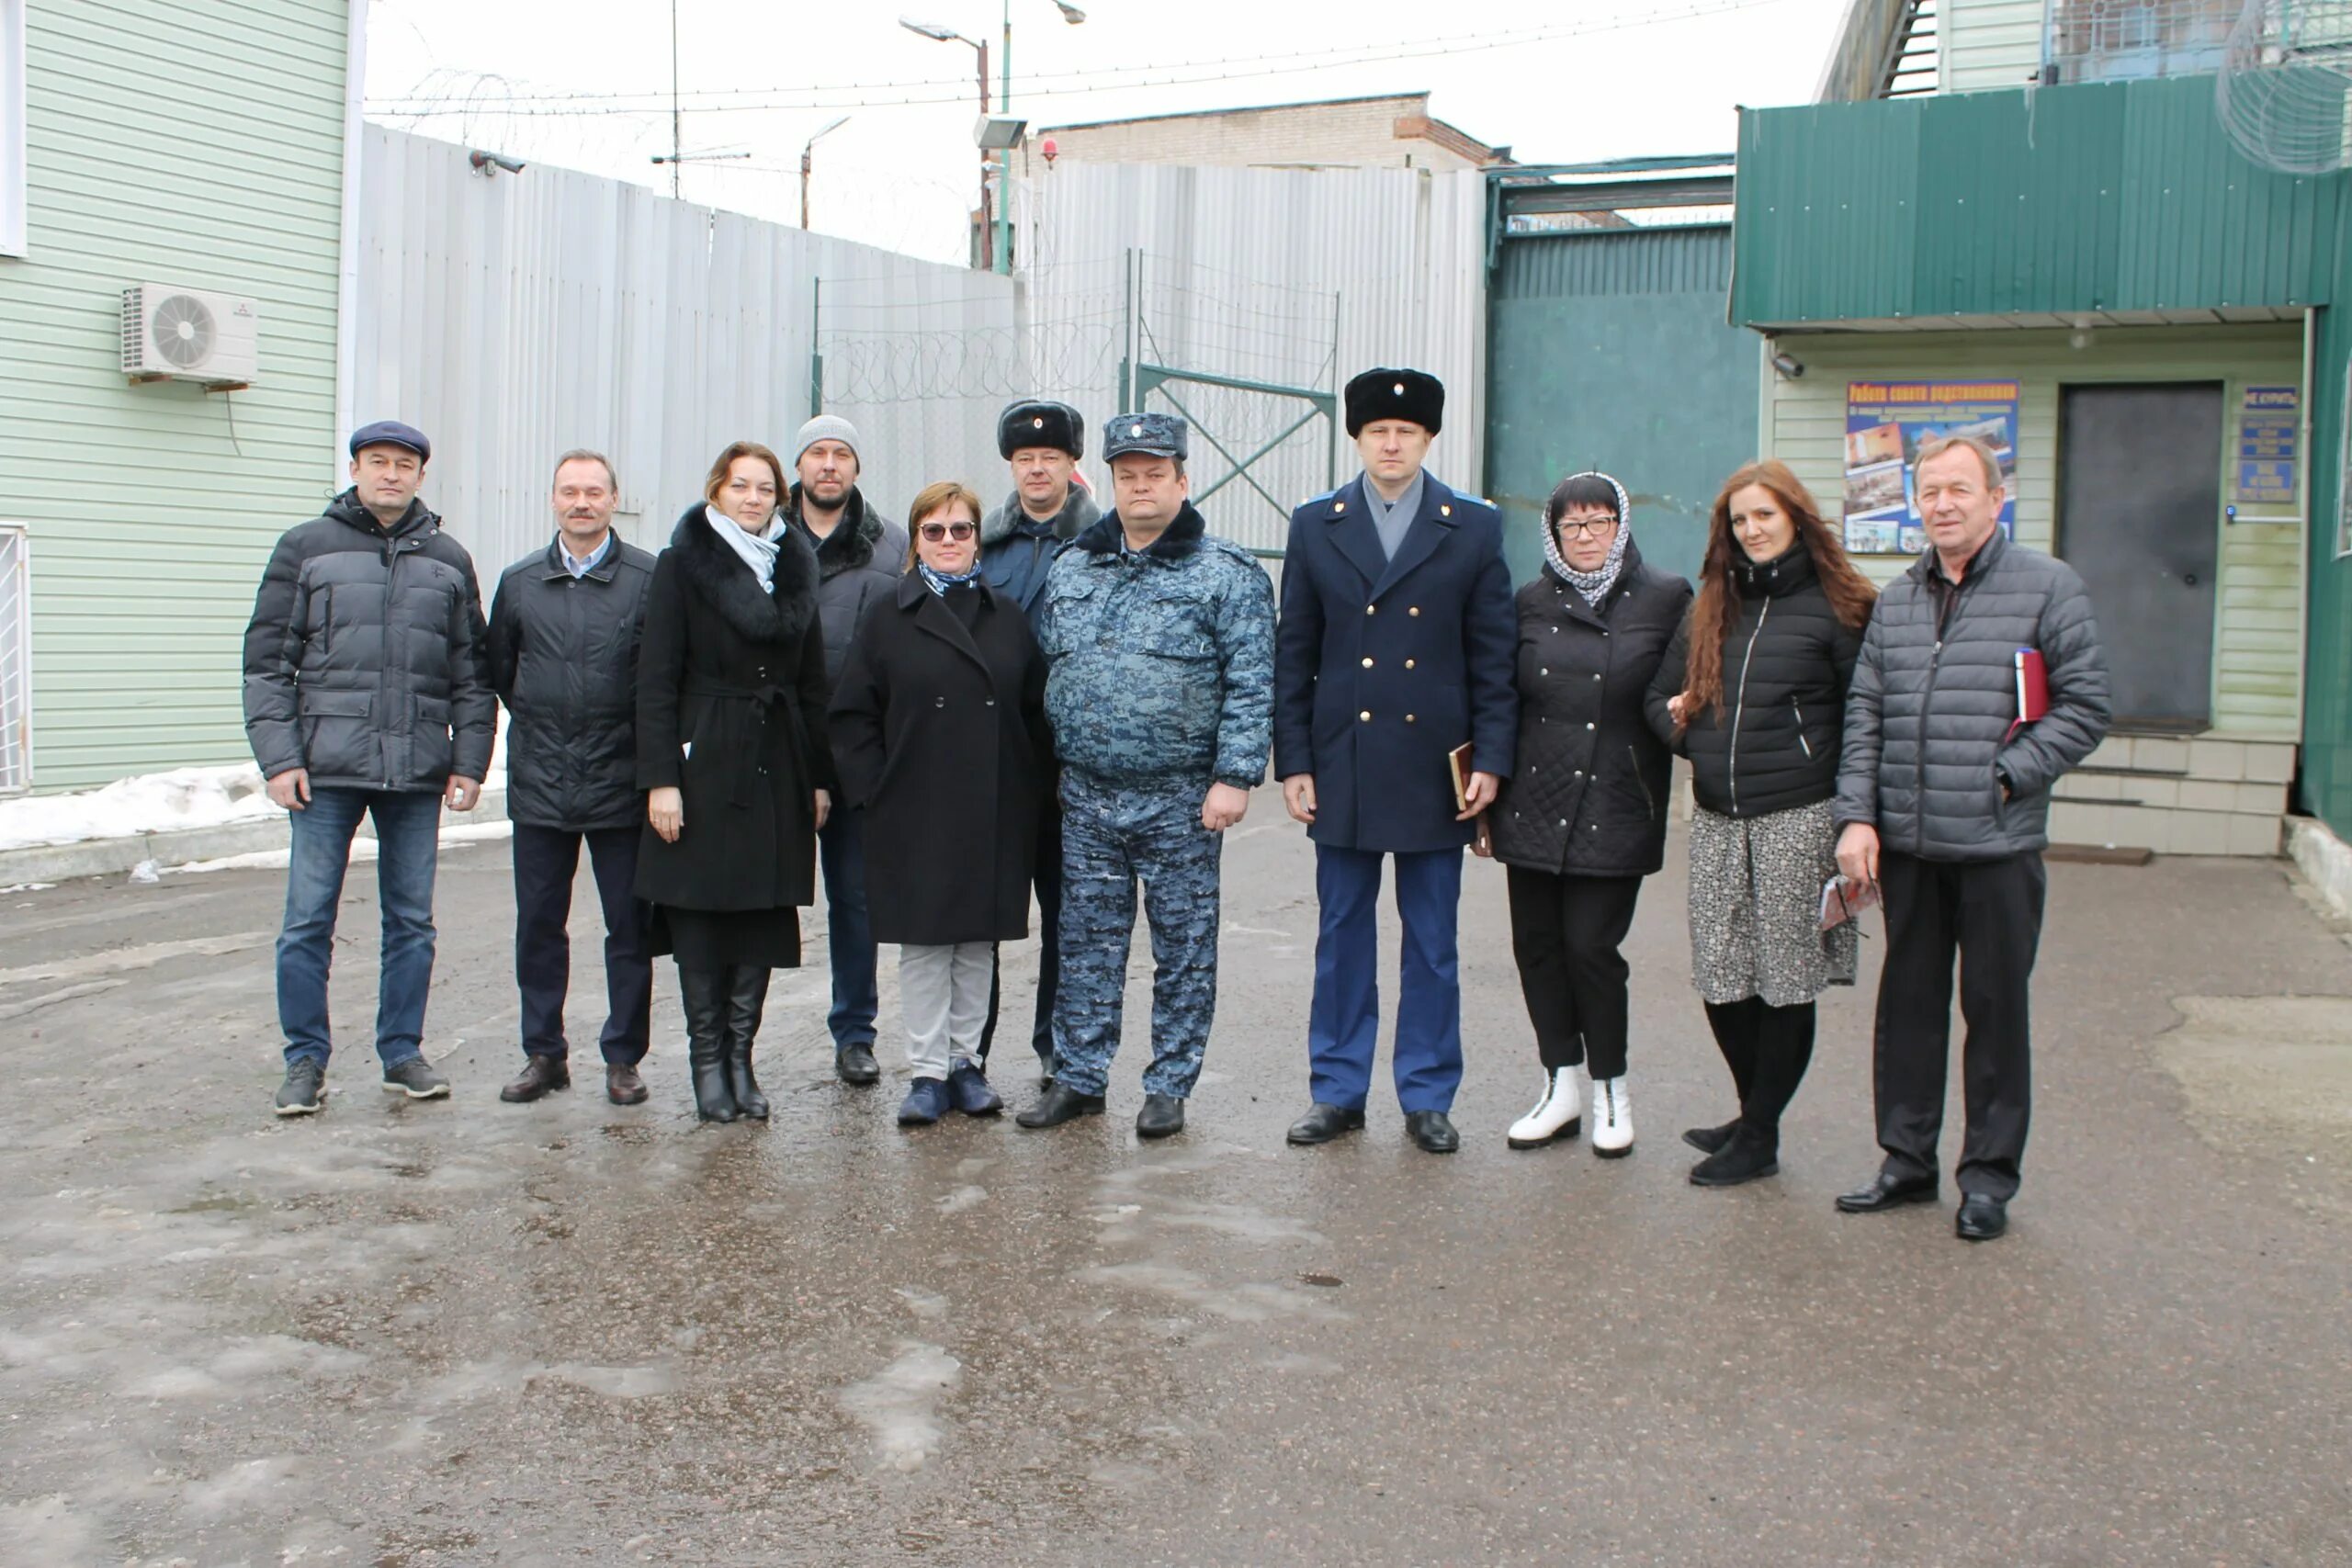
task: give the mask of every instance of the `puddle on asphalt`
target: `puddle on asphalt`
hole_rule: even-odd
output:
[[[898,1358],[873,1376],[843,1389],[838,1396],[842,1408],[866,1428],[876,1458],[885,1468],[906,1474],[920,1470],[938,1449],[944,1436],[937,1407],[961,1382],[962,1365],[941,1346],[901,1340]]]

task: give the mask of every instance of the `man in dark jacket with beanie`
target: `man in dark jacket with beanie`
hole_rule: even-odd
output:
[[[857,484],[862,470],[858,434],[850,420],[821,413],[804,423],[794,443],[797,478],[782,508],[786,517],[813,546],[819,565],[818,600],[829,688],[838,682],[857,627],[873,605],[888,600],[907,568],[910,544],[905,529],[872,508]],[[818,832],[826,898],[832,1001],[829,1016],[839,1077],[853,1084],[872,1084],[880,1075],[873,1053],[878,1001],[876,947],[867,913],[862,811],[857,801],[842,801]]]
[[[1100,509],[1078,481],[1077,466],[1084,452],[1084,418],[1066,402],[1031,399],[1012,402],[1001,412],[997,443],[1012,473],[1013,492],[981,522],[979,565],[990,589],[1019,603],[1035,633],[1041,626],[1047,575],[1058,550],[1100,519]],[[1063,841],[1058,791],[1046,791],[1033,880],[1040,915],[1039,973],[1035,987],[1032,1043],[1046,1080],[1055,1075],[1052,1016],[1058,987]],[[1001,968],[992,978],[989,1012],[980,1042],[983,1063],[991,1049],[1001,1007]]]
[[[648,1098],[638,1066],[649,1049],[651,971],[645,907],[633,896],[638,848],[646,818],[645,796],[635,783],[637,653],[654,558],[612,531],[617,484],[608,459],[594,451],[573,450],[559,457],[552,480],[557,535],[549,545],[507,568],[493,597],[488,637],[490,680],[509,711],[507,779],[516,908],[515,964],[526,1066],[500,1098],[520,1103],[571,1086],[563,1017],[570,971],[568,919],[582,846],[589,851],[605,926],[605,959],[608,1012],[600,1038],[611,1102],[636,1105]]]
[[[2006,1203],[2017,1193],[2030,1112],[2030,980],[2043,916],[2047,812],[2052,785],[2098,745],[2109,720],[2109,675],[2086,592],[2073,568],[2011,542],[1998,526],[2005,490],[1996,455],[1978,440],[1948,437],[1925,444],[1915,467],[1917,506],[1931,547],[1883,592],[1864,637],[1850,686],[1835,810],[1841,874],[1883,887],[1888,943],[1877,1005],[1873,1069],[1882,1170],[1870,1183],[1838,1199],[1841,1211],[1864,1213],[1936,1199],[1955,955],[1960,962],[1967,1124],[1956,1179],[1962,1199],[1955,1227],[1964,1240],[1992,1240],[2006,1229]],[[2019,660],[2030,652],[2047,671],[2048,710],[2036,718],[2019,712]]]
[[[472,560],[416,497],[431,451],[426,436],[407,424],[384,420],[351,436],[351,485],[321,515],[281,536],[266,570],[243,642],[243,709],[248,738],[273,802],[291,814],[287,913],[277,950],[277,992],[288,1070],[275,1104],[281,1117],[320,1110],[331,1045],[326,983],[337,910],[354,835],[363,814],[375,822],[382,938],[376,1039],[386,1090],[416,1099],[446,1098],[449,1083],[427,1064],[420,1046],[435,945],[432,908],[441,806],[466,812],[476,805],[495,738],[495,701],[484,675],[484,626]]]

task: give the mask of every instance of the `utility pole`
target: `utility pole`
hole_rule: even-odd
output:
[[[673,199],[681,197],[682,163],[682,120],[679,88],[678,7],[679,0],[671,0],[673,73],[673,151],[670,161],[673,172]]]

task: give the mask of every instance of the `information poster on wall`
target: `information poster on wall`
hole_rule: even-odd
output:
[[[1914,555],[1925,547],[1925,534],[1916,506],[1912,469],[1921,445],[1939,436],[1971,436],[1984,442],[2000,460],[2005,495],[1998,521],[2005,534],[2014,533],[2019,385],[2014,380],[1921,380],[1849,383],[1843,536],[1849,553]]]
[[[2300,430],[2300,390],[2293,386],[2247,387],[2243,390],[2234,499],[2238,504],[2291,506],[2297,502],[2297,469]]]

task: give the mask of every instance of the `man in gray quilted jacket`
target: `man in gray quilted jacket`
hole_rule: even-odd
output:
[[[421,1042],[436,941],[432,910],[441,809],[471,810],[492,756],[496,700],[486,673],[484,621],[472,559],[417,499],[431,446],[414,427],[387,420],[359,429],[350,439],[352,484],[320,516],[281,536],[264,574],[243,643],[243,709],[248,738],[273,802],[291,814],[290,855],[285,919],[277,950],[277,991],[288,1071],[274,1108],[283,1117],[320,1109],[330,1047],[326,984],[337,912],[353,837],[363,814],[376,825],[382,953],[375,1033],[385,1090],[413,1099],[446,1098],[449,1083],[424,1060]]]
[[[2005,486],[1996,454],[1979,440],[1951,437],[1923,444],[1914,470],[1917,505],[1931,547],[1881,595],[1851,681],[1836,807],[1841,874],[1882,887],[1888,941],[1876,1011],[1873,1076],[1882,1170],[1870,1183],[1838,1199],[1840,1211],[1865,1213],[1936,1199],[1955,957],[1959,958],[1966,1126],[1956,1179],[1962,1198],[1955,1227],[1964,1240],[1992,1240],[2006,1229],[2006,1205],[2018,1190],[2030,1112],[2030,982],[2044,909],[2046,825],[2052,786],[2104,737],[2110,713],[2108,671],[2084,583],[2065,563],[2012,543],[1998,526]],[[2019,657],[2037,651],[2047,672],[2048,711],[2027,723],[2019,711]]]

